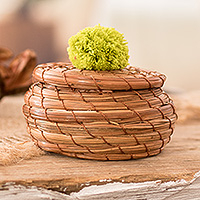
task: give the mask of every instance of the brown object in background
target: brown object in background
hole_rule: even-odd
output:
[[[31,83],[31,75],[33,70],[36,65],[36,55],[34,51],[29,49],[26,50],[22,52],[14,58],[8,66],[5,64],[5,60],[6,61],[12,57],[12,51],[6,48],[0,48],[0,99],[4,96],[9,94],[13,94],[24,91],[28,88]]]
[[[4,48],[0,47],[0,63],[3,61],[10,59],[13,55],[12,51],[10,49],[6,48]]]
[[[0,77],[0,100],[2,98],[3,90],[3,85],[4,87],[3,82],[1,76]]]

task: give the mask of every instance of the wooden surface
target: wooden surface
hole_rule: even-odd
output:
[[[93,185],[101,185],[107,183],[117,182],[130,183],[135,183],[139,182],[160,180],[163,182],[180,180],[183,179],[189,181],[193,179],[195,173],[200,172],[200,123],[193,124],[177,125],[176,128],[175,133],[170,144],[166,146],[165,150],[157,156],[139,160],[121,161],[96,161],[76,159],[54,154],[47,154],[43,156],[33,158],[29,160],[24,160],[16,164],[8,166],[0,166],[0,186],[9,182],[15,182],[16,185],[19,184],[26,186],[36,186],[65,192],[67,194],[78,191],[86,186]],[[0,105],[0,119],[8,119],[6,120],[0,120],[0,130],[2,135],[6,136],[6,132],[11,134],[12,130],[17,132],[16,128],[21,130],[25,130],[25,122],[21,114],[17,111],[13,112],[10,110],[12,114],[8,114],[10,108],[15,108],[21,110],[22,98],[24,97],[19,96],[11,100],[8,98],[1,102],[4,106]],[[18,105],[11,106],[11,104],[16,101]],[[4,126],[6,122],[8,126]],[[18,137],[21,133],[17,133]],[[23,132],[22,135],[27,134]],[[9,130],[6,129],[10,126]]]
[[[108,200],[114,199],[125,200],[186,200],[200,200],[200,177],[195,180],[191,182],[181,181],[173,182],[161,183],[161,181],[155,181],[140,183],[110,183],[102,185],[85,187],[79,192],[72,193],[68,195],[54,191],[41,188],[33,187],[35,186],[29,187],[21,186],[14,183],[8,183],[0,187],[0,200],[36,200],[95,200],[103,200],[101,199]]]

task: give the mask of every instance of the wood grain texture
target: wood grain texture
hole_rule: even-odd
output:
[[[184,179],[188,181],[192,180],[195,173],[200,171],[200,124],[192,124],[188,125],[177,125],[171,142],[162,153],[157,156],[144,159],[125,161],[111,161],[107,162],[77,159],[55,154],[47,154],[43,156],[33,158],[30,160],[24,160],[14,165],[8,166],[0,166],[0,186],[8,182],[13,182],[27,186],[36,186],[59,191],[64,191],[67,193],[78,191],[84,187],[90,185],[99,185],[104,184],[108,181],[100,181],[103,180],[109,180],[109,182],[117,182],[132,183],[148,181],[161,180],[162,182],[173,181]],[[15,133],[17,126],[17,129],[25,130],[25,121],[21,115],[16,111],[16,118],[14,111],[11,116],[5,113],[6,121],[4,120],[0,120],[0,127],[5,128],[0,131],[5,138],[7,129],[2,123],[6,123],[10,126],[8,133]],[[11,102],[8,96],[3,103],[5,105],[0,107],[1,111],[0,117],[3,119],[3,114],[5,111],[9,112],[9,107],[13,108],[17,106],[11,107],[11,103],[14,102],[18,103],[18,109],[20,109],[23,102],[21,99],[24,97],[15,97]],[[26,135],[25,131],[20,134]]]
[[[187,200],[199,200],[200,194],[200,177],[195,180],[196,181],[188,182],[183,181],[162,183],[158,181],[147,182],[141,183],[109,183],[104,185],[98,186],[93,186],[87,187],[83,189],[79,192],[72,193],[68,195],[54,191],[44,189],[35,187],[27,187],[19,185],[15,185],[14,183],[6,184],[0,188],[0,200],[26,200],[27,198],[30,200],[40,200],[44,199],[59,200],[94,200],[92,199],[99,200],[103,199],[106,200],[118,199],[121,200],[154,200],[180,200],[178,199]]]

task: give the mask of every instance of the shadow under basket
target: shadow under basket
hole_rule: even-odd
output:
[[[45,63],[37,66],[32,74],[35,81],[25,95],[25,103],[23,107],[23,112],[27,122],[28,131],[36,145],[43,150],[63,154],[72,157],[87,159],[102,160],[125,160],[143,158],[159,154],[169,141],[174,129],[175,122],[177,117],[172,101],[166,93],[161,89],[166,79],[165,75],[156,72],[143,70],[133,67],[128,67],[122,70],[110,71],[96,71],[80,70],[75,68],[69,63]]]

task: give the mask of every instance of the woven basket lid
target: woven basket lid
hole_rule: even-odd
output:
[[[112,90],[146,89],[151,88],[155,88],[162,87],[166,79],[166,75],[153,71],[149,71],[143,70],[139,68],[129,66],[121,70],[107,71],[99,71],[81,70],[76,68],[70,63],[65,63],[59,62],[57,63],[47,63],[38,65],[33,72],[33,76],[35,80],[47,84],[61,86],[73,88],[84,89]]]

